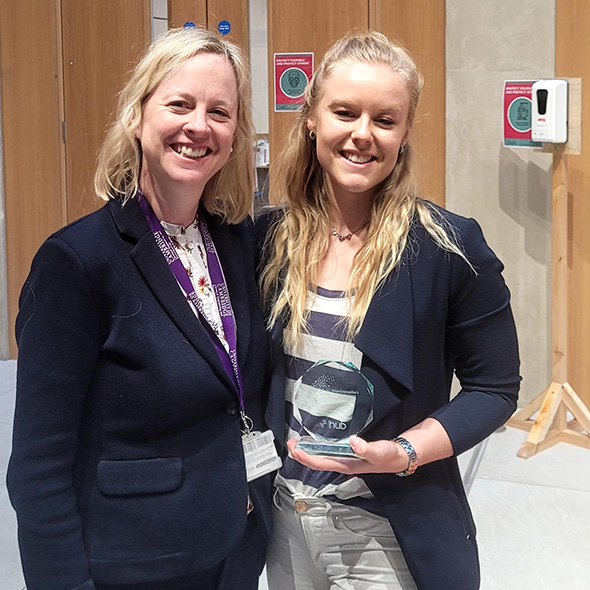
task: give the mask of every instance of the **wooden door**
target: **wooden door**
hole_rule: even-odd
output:
[[[139,54],[151,38],[150,0],[94,0],[90,3],[71,0],[33,0],[26,2],[0,2],[0,55],[2,72],[3,153],[4,157],[9,325],[10,329],[10,357],[16,357],[16,345],[12,332],[18,308],[18,297],[36,251],[48,236],[65,224],[98,207],[92,186],[97,151],[103,138],[107,121],[116,104],[116,95]]]
[[[290,112],[274,112],[274,90],[273,53],[314,52],[314,65],[319,64],[326,51],[335,41],[353,29],[367,29],[369,21],[369,0],[273,0],[268,3],[268,44],[269,66],[269,139],[271,154],[271,162],[275,153],[279,150],[297,114]]]
[[[409,49],[425,79],[425,84],[411,140],[417,154],[418,178],[420,193],[443,205],[445,201],[445,83],[446,74],[445,53],[445,0],[399,0],[331,1],[302,0],[298,2],[287,0],[276,0],[268,4],[269,24],[269,127],[271,159],[281,146],[297,115],[287,112],[274,113],[273,53],[313,52],[316,67],[331,44],[346,33],[355,29],[364,30],[370,28],[382,32],[390,38],[399,40]]]
[[[224,20],[230,24],[230,31],[227,35],[227,38],[239,45],[245,54],[249,56],[249,11],[248,0],[207,0],[208,28],[212,30],[219,30],[219,23]]]
[[[445,58],[445,37],[446,33],[445,0],[399,0],[395,2],[388,0],[371,0],[371,27],[402,43],[411,53],[424,78],[424,85],[410,141],[415,151],[420,193],[442,205],[445,203],[445,140],[446,103],[445,98],[446,63]]]
[[[18,296],[29,270],[32,259],[43,240],[63,224],[62,150],[60,104],[60,56],[57,42],[60,28],[57,1],[39,0],[35,2],[0,1],[0,52],[2,79],[2,125],[7,271],[7,291],[10,358],[16,358],[16,345],[14,337],[14,324],[18,308]]]
[[[187,22],[193,22],[207,27],[207,0],[168,0],[167,4],[168,10],[168,24],[169,28],[177,28],[181,27]]]
[[[219,31],[219,22],[226,20],[231,30],[227,34],[227,38],[238,44],[247,56],[249,52],[249,11],[248,0],[168,0],[168,18],[169,28],[182,27],[186,22],[190,21],[204,26],[211,30]]]
[[[94,210],[102,204],[95,195],[93,188],[93,178],[97,154],[104,138],[107,123],[116,106],[118,93],[138,59],[149,43],[151,36],[151,12],[149,0],[94,0],[90,3],[77,0],[62,0],[63,61],[64,95],[66,199],[66,215],[68,223]]]

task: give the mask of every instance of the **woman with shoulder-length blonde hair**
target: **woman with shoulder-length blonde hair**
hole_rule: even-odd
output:
[[[267,565],[271,590],[333,589],[474,590],[480,586],[475,530],[455,458],[493,432],[515,409],[520,380],[516,335],[501,264],[485,242],[477,222],[448,212],[419,196],[415,181],[410,137],[423,82],[408,51],[378,32],[349,34],[329,49],[306,89],[305,100],[284,152],[273,166],[275,199],[282,207],[263,216],[258,223],[261,258],[260,283],[273,342],[273,377],[267,418],[277,436],[287,431],[289,454],[275,481],[275,527]],[[461,392],[450,401],[450,384],[454,372],[461,383]]]
[[[270,474],[278,461],[270,433],[258,435],[255,447],[269,451],[264,468],[258,468],[249,451],[256,431],[264,431],[263,409],[267,378],[266,334],[256,285],[253,226],[248,214],[252,199],[252,130],[248,70],[240,48],[201,28],[170,30],[153,42],[120,94],[118,111],[100,152],[95,181],[96,194],[107,201],[103,208],[57,231],[39,249],[22,292],[16,329],[19,352],[14,440],[6,484],[18,516],[20,549],[26,583],[30,590],[170,590],[257,589],[270,527]]]

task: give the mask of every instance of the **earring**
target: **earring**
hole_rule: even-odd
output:
[[[312,129],[310,129],[308,134],[311,140],[314,141],[315,141],[316,137],[316,134],[314,130]]]
[[[230,153],[234,152],[233,151],[233,147],[234,146],[230,147]]]
[[[405,143],[400,145],[398,155],[400,156],[404,153],[406,145]]]

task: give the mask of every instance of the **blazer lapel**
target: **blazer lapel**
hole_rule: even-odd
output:
[[[271,364],[270,371],[271,377],[268,401],[265,413],[265,421],[269,428],[273,431],[276,440],[281,447],[281,450],[285,450],[284,446],[285,442],[285,382],[284,359],[282,342],[284,325],[283,321],[279,318],[273,327],[271,333],[271,356],[270,360]]]
[[[406,388],[409,392],[413,392],[413,348],[414,344],[413,317],[413,294],[411,276],[411,265],[406,257],[399,269],[390,275],[376,293],[369,307],[362,326],[355,342],[356,347],[360,350],[386,373]]]
[[[111,211],[121,234],[136,242],[130,254],[133,261],[163,308],[186,339],[213,368],[221,381],[233,390],[234,386],[232,380],[225,370],[210,338],[191,308],[157,246],[137,201],[132,199],[122,207],[119,203],[112,201]]]

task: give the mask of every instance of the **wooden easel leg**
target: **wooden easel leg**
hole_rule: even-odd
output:
[[[547,436],[559,407],[561,405],[562,391],[562,385],[555,383],[551,383],[544,398],[536,420],[532,423],[527,441],[523,444],[517,454],[520,458],[529,458],[538,452],[538,446]]]
[[[582,428],[590,435],[590,412],[573,389],[568,383],[564,383],[564,403]]]
[[[507,426],[516,428],[527,431],[531,431],[532,423],[530,419],[535,413],[539,411],[546,396],[549,388],[547,388],[537,395],[534,399],[521,409],[514,414],[507,422]]]
[[[561,384],[553,382],[546,391],[536,398],[509,420],[507,425],[531,432],[517,453],[519,457],[527,459],[544,450],[560,442],[566,442],[590,449],[590,412],[568,383]],[[567,416],[568,409],[573,416],[573,420],[568,423]],[[534,421],[531,417],[538,409],[538,415]]]

